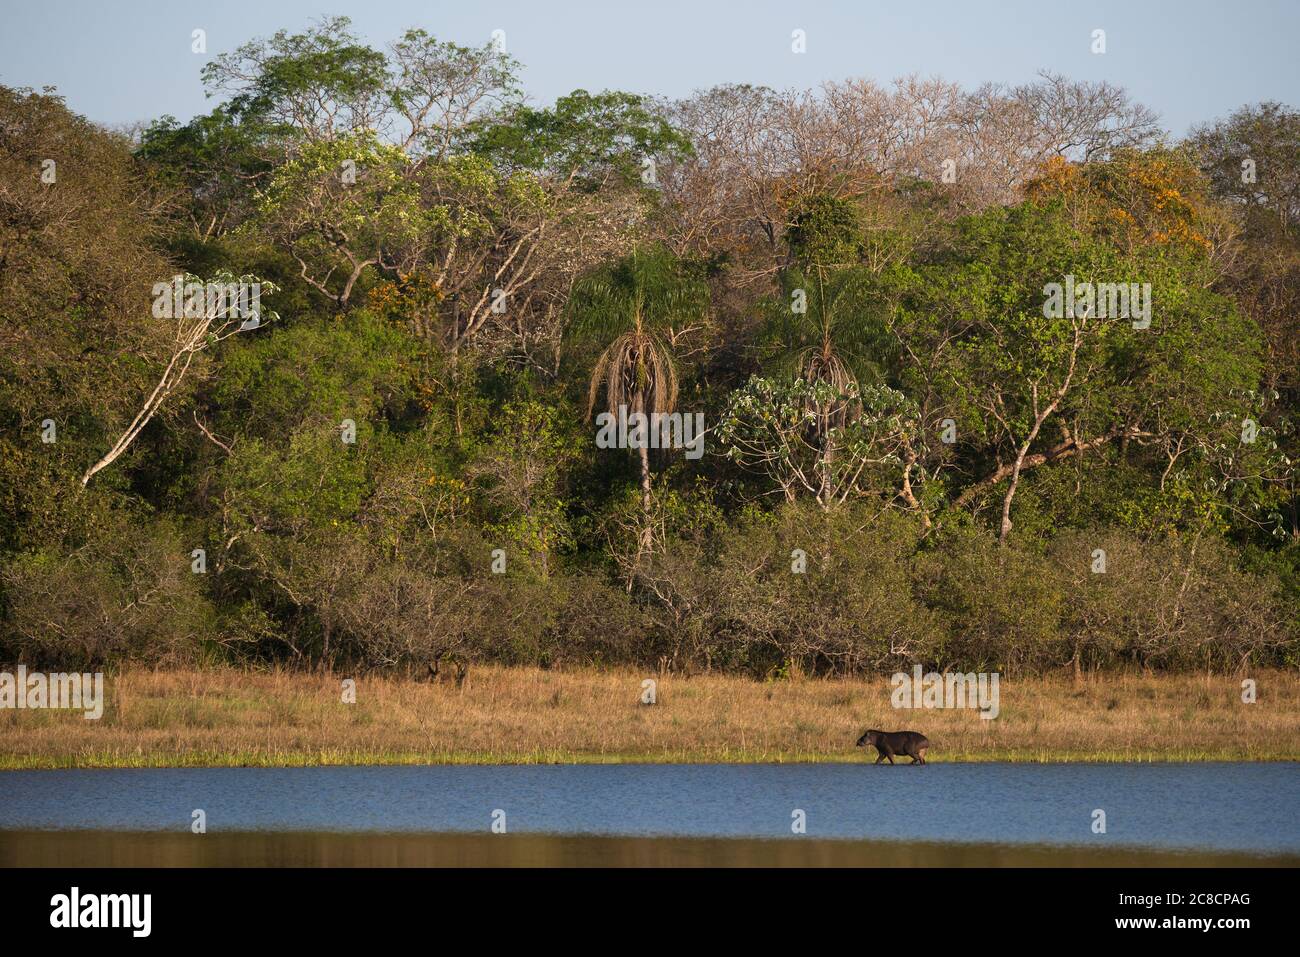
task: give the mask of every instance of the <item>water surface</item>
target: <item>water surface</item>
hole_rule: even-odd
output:
[[[0,773],[0,830],[189,831],[194,808],[205,811],[208,832],[491,833],[492,822],[503,817],[508,834],[962,843],[1300,854],[1300,764],[942,764],[922,767],[827,764],[777,765],[604,765],[157,769],[13,771]],[[1096,809],[1105,811],[1106,833],[1092,832]],[[795,834],[796,811],[804,812],[805,834]]]

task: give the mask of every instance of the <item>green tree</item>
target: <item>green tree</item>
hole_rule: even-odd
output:
[[[480,121],[470,148],[508,170],[525,170],[565,180],[578,179],[586,189],[596,189],[613,179],[621,183],[652,182],[646,161],[676,160],[690,153],[691,144],[646,97],[610,90],[595,95],[578,89],[558,99],[554,107],[541,109],[520,105],[499,116]]]
[[[575,292],[573,303],[573,329],[575,336],[605,344],[590,375],[586,416],[590,420],[603,391],[603,407],[612,417],[674,412],[679,394],[679,380],[673,350],[675,341],[701,328],[708,314],[708,286],[664,249],[643,250],[585,280]],[[651,469],[648,442],[642,442],[636,451],[640,462],[643,523],[639,539],[642,550],[649,550],[653,545]]]

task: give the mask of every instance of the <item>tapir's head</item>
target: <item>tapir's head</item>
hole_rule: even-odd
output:
[[[866,730],[856,742],[856,747],[873,746],[877,743],[877,737],[881,732],[874,730]]]

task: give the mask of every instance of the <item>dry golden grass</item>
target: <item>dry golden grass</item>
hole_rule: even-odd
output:
[[[976,710],[892,710],[888,680],[800,680],[766,683],[725,676],[659,677],[657,705],[640,705],[642,674],[628,670],[560,672],[521,668],[479,667],[463,690],[413,681],[359,677],[355,704],[342,703],[342,680],[348,676],[231,670],[131,672],[106,679],[106,709],[98,722],[67,711],[0,710],[0,768],[446,763],[858,761],[875,757],[854,749],[855,738],[866,727],[919,730],[931,739],[933,761],[1300,760],[1300,675],[1287,671],[1255,674],[1260,699],[1254,705],[1241,703],[1240,679],[1229,676],[1098,676],[1076,683],[1067,678],[1002,679],[1000,717],[983,721]]]

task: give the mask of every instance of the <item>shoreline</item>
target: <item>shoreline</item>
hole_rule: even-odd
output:
[[[127,671],[106,678],[103,718],[88,721],[75,711],[0,709],[0,770],[157,767],[295,767],[357,765],[872,763],[876,752],[852,746],[863,728],[916,729],[931,738],[930,762],[1098,763],[1271,762],[1300,760],[1300,673],[1275,671],[1253,673],[1259,693],[1254,704],[1241,702],[1241,676],[1112,674],[1002,679],[1000,715],[985,721],[975,709],[892,709],[889,678],[762,681],[723,675],[656,676],[657,703],[641,704],[642,683],[649,676],[629,669],[556,671],[520,667],[478,666],[463,689],[400,678],[357,676],[347,702],[347,675],[234,669]]]
[[[575,752],[541,756],[517,754],[406,754],[318,755],[306,753],[287,753],[249,757],[236,754],[211,755],[173,754],[146,756],[143,761],[133,761],[131,755],[66,755],[31,759],[0,756],[0,773],[11,771],[311,768],[436,767],[573,766],[804,765],[873,766],[873,760],[835,754],[817,755],[718,755],[694,752],[687,754],[594,755]],[[997,752],[979,755],[966,754],[930,759],[927,764],[946,765],[977,764],[1051,765],[1178,764],[1257,764],[1300,763],[1300,753],[1260,756],[1199,753],[1144,753],[1130,754],[1082,753],[1022,754]],[[911,764],[905,759],[897,767]]]

